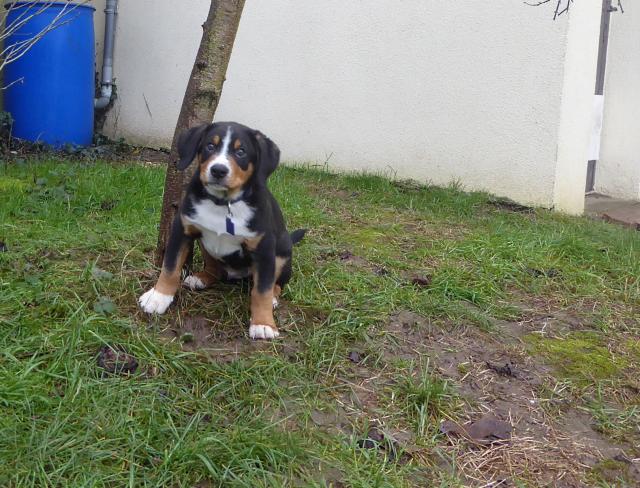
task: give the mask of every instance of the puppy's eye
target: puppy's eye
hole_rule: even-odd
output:
[[[236,157],[243,158],[246,154],[245,150],[241,148],[238,148],[235,153]]]
[[[207,146],[207,148],[209,151],[213,151],[215,149],[215,145],[213,143],[209,143]]]

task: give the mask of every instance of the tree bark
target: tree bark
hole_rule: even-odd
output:
[[[173,137],[169,162],[167,168],[159,233],[155,261],[157,267],[162,265],[166,244],[174,217],[183,196],[184,189],[195,169],[191,167],[183,172],[178,171],[174,163],[178,160],[177,141],[181,132],[195,125],[212,122],[219,100],[245,0],[212,0],[207,19],[203,25],[203,35],[185,93]]]

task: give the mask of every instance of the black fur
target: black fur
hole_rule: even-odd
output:
[[[202,140],[202,137],[208,128],[212,127],[212,124],[206,124],[189,129],[179,136],[177,147],[178,149],[179,159],[176,165],[179,170],[185,170],[193,161],[197,153]]]
[[[293,245],[299,243],[305,235],[306,229],[299,229],[289,234],[279,205],[267,187],[267,180],[279,165],[280,151],[276,144],[260,132],[236,123],[224,123],[206,124],[186,130],[179,138],[178,144],[179,160],[176,165],[180,169],[186,169],[199,154],[201,162],[205,162],[216,156],[216,148],[212,141],[217,140],[224,140],[227,130],[231,131],[233,141],[240,139],[242,151],[234,153],[233,160],[239,169],[252,173],[241,189],[239,198],[255,211],[248,225],[249,230],[262,237],[256,249],[251,250],[244,244],[242,250],[223,256],[215,257],[228,268],[241,272],[253,266],[257,269],[258,281],[255,285],[260,293],[267,291],[275,282],[282,287],[289,281],[291,274],[291,259]],[[199,171],[196,171],[189,185],[171,234],[165,257],[165,264],[169,265],[175,263],[177,254],[184,242],[193,238],[186,235],[182,222],[182,216],[193,217],[198,202],[207,199],[212,200],[215,205],[226,206],[228,202],[227,198],[231,198],[233,203],[237,201],[223,192],[211,191],[204,185]],[[279,276],[275,277],[276,257],[285,258],[285,263]]]
[[[290,235],[291,240],[293,245],[294,245],[300,242],[303,238],[307,231],[307,229],[299,229],[297,230],[292,232]]]

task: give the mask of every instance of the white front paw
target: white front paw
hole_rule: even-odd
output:
[[[250,324],[249,334],[251,339],[265,339],[267,340],[277,338],[279,334],[278,330],[271,327],[267,325],[258,325]]]
[[[164,294],[156,291],[154,287],[141,296],[138,301],[139,304],[143,311],[150,314],[154,313],[163,314],[169,307],[173,300],[173,296]]]
[[[201,279],[194,275],[189,275],[189,276],[185,278],[183,283],[184,285],[192,290],[201,290],[207,287],[206,286],[205,284]]]

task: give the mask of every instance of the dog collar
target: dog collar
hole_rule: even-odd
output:
[[[247,197],[252,194],[251,188],[242,191],[240,195],[236,198],[232,199],[224,198],[220,198],[208,192],[209,191],[205,192],[207,198],[212,201],[215,205],[220,206],[228,206],[237,202]]]
[[[238,198],[232,199],[219,198],[211,194],[207,193],[207,198],[211,200],[216,206],[227,206],[227,214],[225,220],[225,228],[227,234],[231,235],[235,235],[235,226],[233,220],[232,221],[233,215],[231,208],[231,205],[247,197],[251,192],[243,192]]]
[[[231,199],[231,200],[224,198],[219,198],[211,194],[207,194],[207,198],[211,200],[215,205],[220,206],[229,206],[230,208],[230,205],[239,201],[243,198],[244,194],[239,197],[235,199]]]

